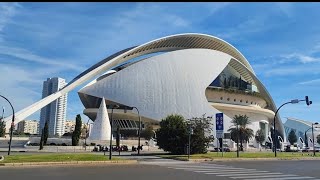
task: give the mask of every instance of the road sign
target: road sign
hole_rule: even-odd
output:
[[[222,130],[223,132],[223,113],[217,113],[216,116],[216,130]]]
[[[219,138],[223,138],[224,134],[223,117],[223,113],[216,113],[216,137]]]

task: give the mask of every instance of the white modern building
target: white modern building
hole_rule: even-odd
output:
[[[271,137],[270,129],[272,125],[276,107],[271,97],[264,86],[258,79],[246,58],[234,47],[221,39],[207,35],[197,34],[180,34],[155,40],[134,48],[128,53],[124,53],[119,57],[127,59],[125,63],[120,63],[111,70],[89,83],[78,92],[81,100],[85,107],[84,114],[94,121],[102,98],[105,97],[110,116],[111,106],[117,104],[121,108],[114,109],[113,118],[114,124],[124,129],[137,128],[138,117],[136,110],[124,111],[133,107],[138,107],[143,122],[158,122],[170,114],[180,114],[187,119],[194,117],[200,117],[204,114],[215,117],[215,113],[225,113],[224,132],[228,134],[228,129],[233,125],[229,122],[236,115],[247,115],[252,122],[250,126],[255,132],[259,129],[263,130],[266,137]],[[282,136],[285,136],[282,123],[277,115],[276,122],[276,128]],[[258,146],[254,139],[251,139],[251,145]],[[104,62],[109,61],[108,57]]]
[[[38,134],[39,134],[39,121],[35,120],[22,120],[24,121],[20,121],[17,125],[17,131],[20,133]]]
[[[46,121],[48,122],[49,130],[49,136],[53,137],[54,136],[62,136],[64,133],[64,129],[66,117],[67,101],[67,93],[65,94],[41,109],[40,118],[40,134],[42,133],[41,132],[44,127]],[[47,80],[43,82],[43,85],[42,98],[48,97],[49,95],[54,94],[59,91],[67,85],[66,80],[58,77],[54,77],[52,78],[47,78]]]
[[[297,145],[298,143],[300,147],[304,147],[305,144],[308,147],[313,147],[312,124],[314,124],[313,127],[314,139],[315,147],[320,147],[320,144],[317,143],[317,139],[316,138],[320,133],[320,126],[319,124],[317,125],[312,122],[298,119],[290,117],[288,117],[286,122],[284,123],[284,127],[286,135],[287,138],[289,134],[292,129],[295,133],[298,139]]]
[[[138,115],[137,108],[142,121],[156,123],[170,114],[180,114],[187,119],[204,115],[214,117],[216,113],[224,113],[224,130],[225,134],[231,125],[230,120],[237,114],[247,115],[252,122],[251,127],[255,132],[260,128],[270,137],[270,128],[273,124],[273,117],[277,108],[268,91],[256,76],[254,71],[249,62],[235,47],[223,40],[210,35],[194,33],[187,33],[168,36],[153,40],[144,44],[122,50],[95,64],[77,76],[66,86],[56,93],[52,94],[22,110],[16,113],[17,121],[35,112],[39,109],[54,101],[85,82],[99,76],[77,92],[85,108],[84,114],[94,121],[103,97],[105,101],[111,121],[122,128],[137,128]],[[276,129],[284,139],[286,139],[282,122],[278,113],[276,117]],[[120,106],[111,116],[111,106],[116,104]],[[7,126],[10,126],[9,117],[6,118]],[[255,146],[254,138],[250,142]]]

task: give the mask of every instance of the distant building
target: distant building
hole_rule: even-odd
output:
[[[39,121],[35,120],[22,120],[24,121],[20,121],[17,125],[17,132],[20,133],[21,133],[38,134],[39,132]]]
[[[284,127],[287,138],[289,134],[292,129],[295,133],[298,139],[298,144],[303,145],[304,142],[308,147],[312,147],[312,140],[313,142],[312,133],[312,124],[313,122],[303,120],[290,117],[288,117],[286,122],[284,123]],[[314,125],[313,127],[314,131],[315,147],[319,147],[320,145],[320,144],[317,143],[316,137],[320,134],[320,130],[318,125]]]
[[[75,129],[76,121],[70,120],[66,120],[68,121],[65,121],[64,133],[72,133]],[[81,129],[86,128],[86,124],[82,123]],[[90,128],[90,123],[89,126]],[[89,133],[89,128],[88,131]]]
[[[70,133],[74,131],[76,122],[74,121],[66,120],[68,121],[65,121],[64,133]]]
[[[49,130],[49,136],[61,136],[64,134],[65,128],[64,129],[66,119],[67,99],[67,93],[56,100],[41,109],[40,120],[40,133],[41,135],[41,130],[44,128],[46,120],[48,122]],[[42,99],[58,91],[67,85],[66,80],[58,77],[52,77],[54,78],[49,78],[45,81],[43,83]]]

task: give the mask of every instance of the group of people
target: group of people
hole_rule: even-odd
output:
[[[132,151],[134,152],[138,150],[138,149],[143,150],[143,145],[139,146],[137,148],[134,146],[132,146]]]

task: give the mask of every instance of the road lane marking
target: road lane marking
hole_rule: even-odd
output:
[[[229,178],[236,179],[246,179],[250,178],[248,179],[253,178],[266,178],[270,177],[268,178],[275,177],[273,178],[282,177],[296,176],[298,175],[291,175],[287,174],[289,175],[283,174],[281,175],[262,175],[258,176],[260,175],[256,176],[251,176],[237,177],[231,177]]]
[[[260,179],[262,178],[256,179],[245,179],[248,180],[286,180],[301,179],[311,179],[315,177],[310,177],[306,176],[302,177],[300,176],[298,177],[285,177],[279,178],[281,177],[277,178],[266,178]],[[316,180],[318,179],[314,179],[312,180]]]
[[[218,177],[219,176],[250,176],[265,175],[279,175],[283,173],[256,173],[254,172],[249,174],[247,171],[246,174],[242,173],[236,174],[228,174],[216,173]],[[218,175],[218,174],[222,174],[223,175]]]
[[[172,166],[168,167],[168,168],[179,169],[200,169],[198,170],[205,169],[216,169],[220,170],[227,169],[247,169],[245,168],[234,168],[232,167],[228,168],[230,167],[226,168],[208,168],[210,167],[206,168],[202,167],[201,168],[191,167],[170,167]]]
[[[193,171],[196,172],[219,172],[234,173],[240,173],[244,172],[242,173],[255,172],[270,172],[268,171],[257,171],[253,169],[254,170],[248,169],[249,170],[245,169],[243,170],[207,170]]]
[[[212,165],[208,166],[198,165],[190,165],[192,166],[186,165],[169,165],[172,167],[230,167],[232,166],[218,165]]]

